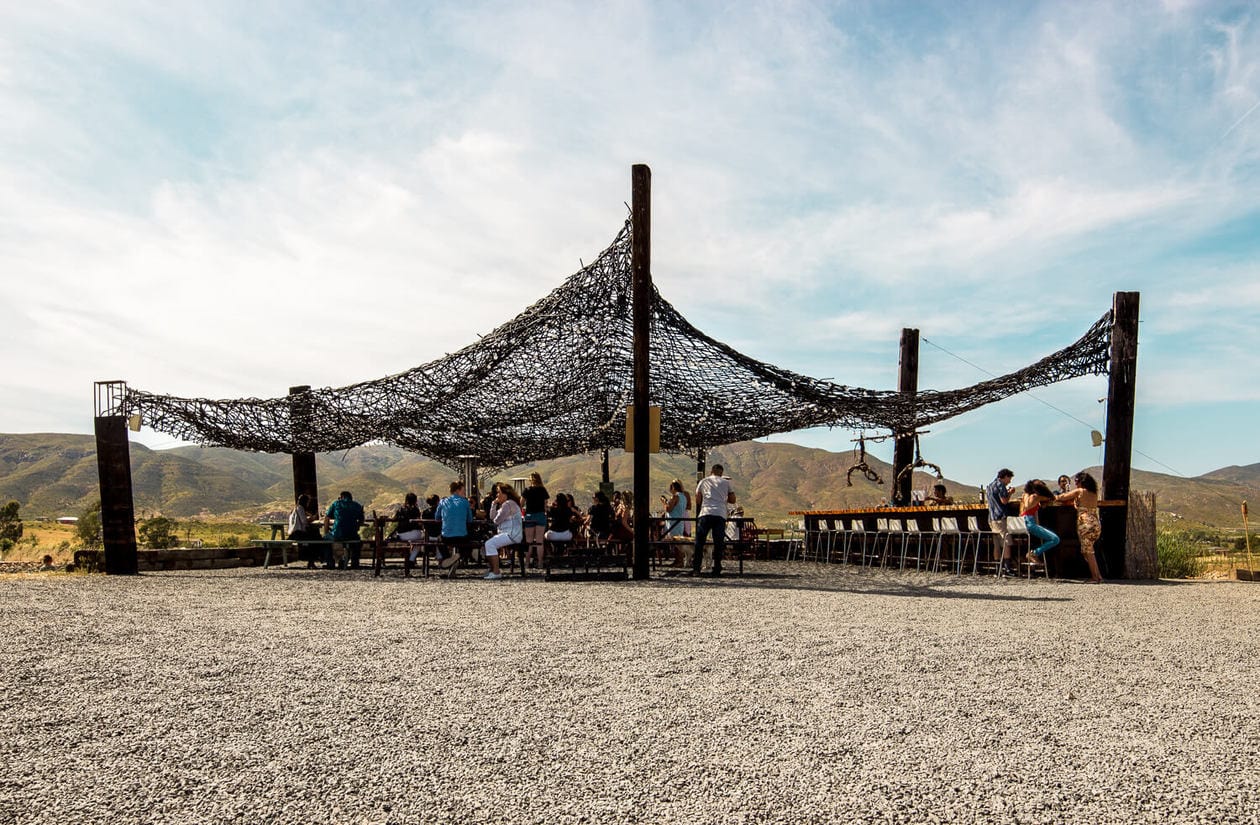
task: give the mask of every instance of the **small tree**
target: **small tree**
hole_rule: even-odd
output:
[[[76,525],[76,536],[82,547],[87,548],[100,548],[102,544],[101,504],[99,500],[82,512]]]
[[[175,522],[163,516],[158,516],[146,520],[139,526],[138,537],[145,546],[154,549],[166,549],[174,546],[179,542],[176,530],[177,526]]]
[[[22,538],[24,530],[19,512],[20,504],[16,501],[10,501],[0,509],[0,539],[8,539],[15,543]]]

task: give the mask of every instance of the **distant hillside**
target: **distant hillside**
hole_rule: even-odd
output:
[[[292,468],[290,456],[242,452],[221,448],[183,447],[157,451],[132,443],[131,448],[136,509],[139,515],[160,513],[178,518],[201,515],[223,515],[251,519],[264,513],[287,510],[291,506]],[[710,451],[709,463],[722,462],[747,513],[769,524],[784,521],[789,510],[874,505],[889,493],[890,467],[873,458],[867,460],[886,482],[880,487],[855,474],[853,487],[846,486],[845,478],[852,456],[784,443],[745,442]],[[98,498],[94,438],[86,435],[40,434],[0,435],[0,502],[17,499],[27,517],[76,514]],[[341,489],[349,489],[370,510],[384,511],[399,503],[406,491],[444,493],[455,472],[443,465],[393,447],[372,445],[316,457],[322,503],[330,501]],[[1240,501],[1260,502],[1260,464],[1223,468],[1193,479],[1134,471],[1133,490],[1155,490],[1163,516],[1218,527],[1240,527]],[[494,475],[498,481],[540,472],[550,491],[572,492],[584,506],[600,480],[600,462],[597,453],[517,466]],[[675,477],[692,487],[696,470],[695,460],[687,456],[654,456],[650,472],[653,502]],[[615,450],[610,457],[610,474],[617,489],[631,488],[632,457]],[[959,501],[978,497],[973,484],[945,480],[947,488]],[[915,488],[925,488],[933,479],[916,473]]]

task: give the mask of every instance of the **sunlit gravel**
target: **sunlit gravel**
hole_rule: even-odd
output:
[[[1246,583],[1132,583],[1028,582],[755,562],[743,579],[658,578],[644,583],[548,583],[536,578],[485,582],[470,576],[451,581],[301,569],[249,569],[117,577],[64,575],[0,576],[0,823],[424,823],[1259,822],[1260,796],[1260,586]]]

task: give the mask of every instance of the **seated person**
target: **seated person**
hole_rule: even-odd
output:
[[[41,564],[38,569],[38,570],[42,572],[52,571],[56,569],[53,563],[53,557],[49,554],[45,554],[42,558]]]
[[[492,508],[492,518],[499,532],[484,543],[485,555],[491,569],[483,578],[489,580],[496,580],[501,578],[499,551],[506,546],[523,543],[523,516],[519,496],[512,485],[506,483],[496,484],[495,502]]]
[[[357,569],[360,565],[362,542],[359,535],[359,528],[366,522],[363,506],[354,500],[351,491],[342,491],[338,499],[330,505],[325,515],[325,529],[336,544],[330,545],[325,555],[326,564],[330,569],[335,566],[345,569],[346,559],[338,553],[348,551],[350,567]]]
[[[321,539],[319,528],[310,524],[308,511],[307,509],[310,505],[310,499],[308,495],[302,493],[298,498],[295,506],[288,517],[288,529],[286,535],[287,540]]]
[[[426,498],[426,507],[421,514],[421,518],[424,523],[423,528],[427,536],[431,540],[436,539],[440,537],[440,525],[437,521],[437,509],[441,499],[438,495],[432,494]]]
[[[460,551],[469,545],[469,529],[473,522],[473,512],[470,502],[464,495],[465,485],[459,480],[450,483],[450,494],[439,502],[436,512],[437,518],[440,522],[440,531],[444,549],[438,551],[439,565],[444,568],[455,568],[461,559]]]
[[[549,512],[549,528],[544,535],[545,540],[551,542],[567,542],[573,540],[573,513],[565,496],[561,494],[556,496]]]
[[[953,498],[947,495],[947,491],[945,485],[940,483],[933,485],[931,493],[925,499],[925,505],[950,505],[954,504]]]
[[[593,498],[594,502],[588,512],[588,537],[595,540],[604,541],[608,540],[613,533],[614,512],[606,494],[600,491],[594,494]]]
[[[288,519],[288,530],[285,537],[289,540],[318,540],[322,538],[318,526],[310,524],[307,508],[310,506],[310,498],[306,493],[298,496],[295,508],[290,513]],[[316,567],[316,550],[308,545],[298,545],[298,552],[299,560],[306,560],[308,569]]]
[[[421,541],[425,535],[419,522],[422,516],[418,504],[418,500],[415,492],[408,492],[405,497],[404,503],[396,512],[392,520],[398,525],[392,537],[401,541]]]

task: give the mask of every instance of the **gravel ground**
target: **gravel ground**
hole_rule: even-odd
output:
[[[371,578],[370,572],[247,569],[119,577],[60,575],[0,576],[0,616],[7,638],[0,651],[0,823],[794,822],[1260,822],[1260,587],[1245,583],[1128,583],[1030,582],[754,562],[745,578],[592,583]]]

